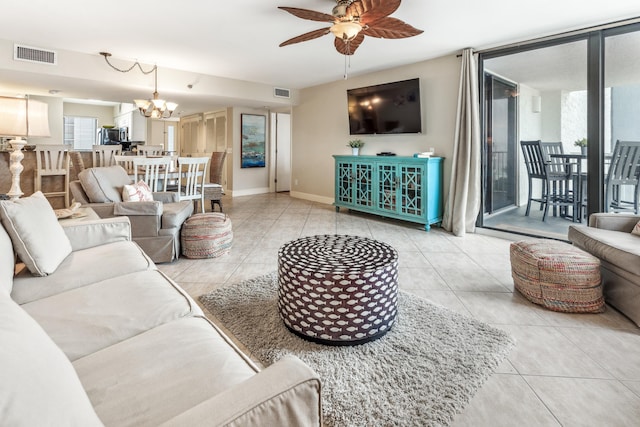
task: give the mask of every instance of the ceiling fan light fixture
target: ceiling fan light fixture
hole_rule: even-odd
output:
[[[359,23],[350,21],[343,22],[338,22],[333,25],[330,30],[336,38],[347,41],[351,40],[357,36],[362,29],[362,27]]]
[[[332,10],[332,15],[337,18],[342,18],[346,16],[347,14],[347,10],[348,6],[352,3],[348,0],[339,0],[336,5]]]

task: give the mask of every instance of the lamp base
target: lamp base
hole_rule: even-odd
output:
[[[24,168],[20,162],[25,158],[22,149],[27,141],[19,137],[8,142],[13,149],[10,156],[10,171],[12,175],[12,184],[10,190],[7,194],[12,201],[18,199],[24,194],[21,190],[20,185],[20,176]]]

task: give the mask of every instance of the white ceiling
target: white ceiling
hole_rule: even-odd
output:
[[[246,0],[222,1],[183,0],[179,2],[167,0],[114,0],[97,3],[81,0],[20,0],[3,9],[0,39],[42,48],[59,49],[88,54],[109,51],[120,64],[133,60],[173,69],[297,89],[343,79],[345,58],[335,51],[331,35],[287,47],[277,47],[283,41],[306,32],[324,27],[323,23],[299,19],[276,7],[290,6],[330,13],[335,0]],[[582,0],[404,0],[393,16],[425,31],[420,35],[409,39],[391,40],[367,38],[350,60],[349,76],[353,76],[455,53],[466,47],[480,49],[633,17],[640,16],[640,5],[637,0],[610,0],[606,2],[586,2]],[[23,84],[37,81],[38,76],[23,75],[19,78],[12,73],[0,74],[0,91],[16,87],[18,79]],[[80,83],[91,87],[96,97],[101,97],[102,83]],[[104,82],[106,90],[117,91],[117,81]],[[0,72],[13,59],[0,57]],[[49,87],[56,88],[62,82],[53,80]]]

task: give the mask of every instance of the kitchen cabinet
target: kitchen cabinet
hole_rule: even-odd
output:
[[[334,155],[335,163],[335,204],[337,212],[342,207],[392,218],[424,224],[427,232],[431,225],[442,221],[442,167],[444,159],[439,157],[427,158],[420,158],[397,156],[358,156]]]

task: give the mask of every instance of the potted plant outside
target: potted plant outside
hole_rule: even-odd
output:
[[[349,141],[348,146],[352,148],[352,154],[356,156],[359,154],[359,150],[364,144],[363,140],[358,139],[353,140]]]
[[[587,139],[585,138],[581,138],[583,139],[576,140],[574,143],[575,146],[580,147],[581,153],[583,155],[587,155]]]

